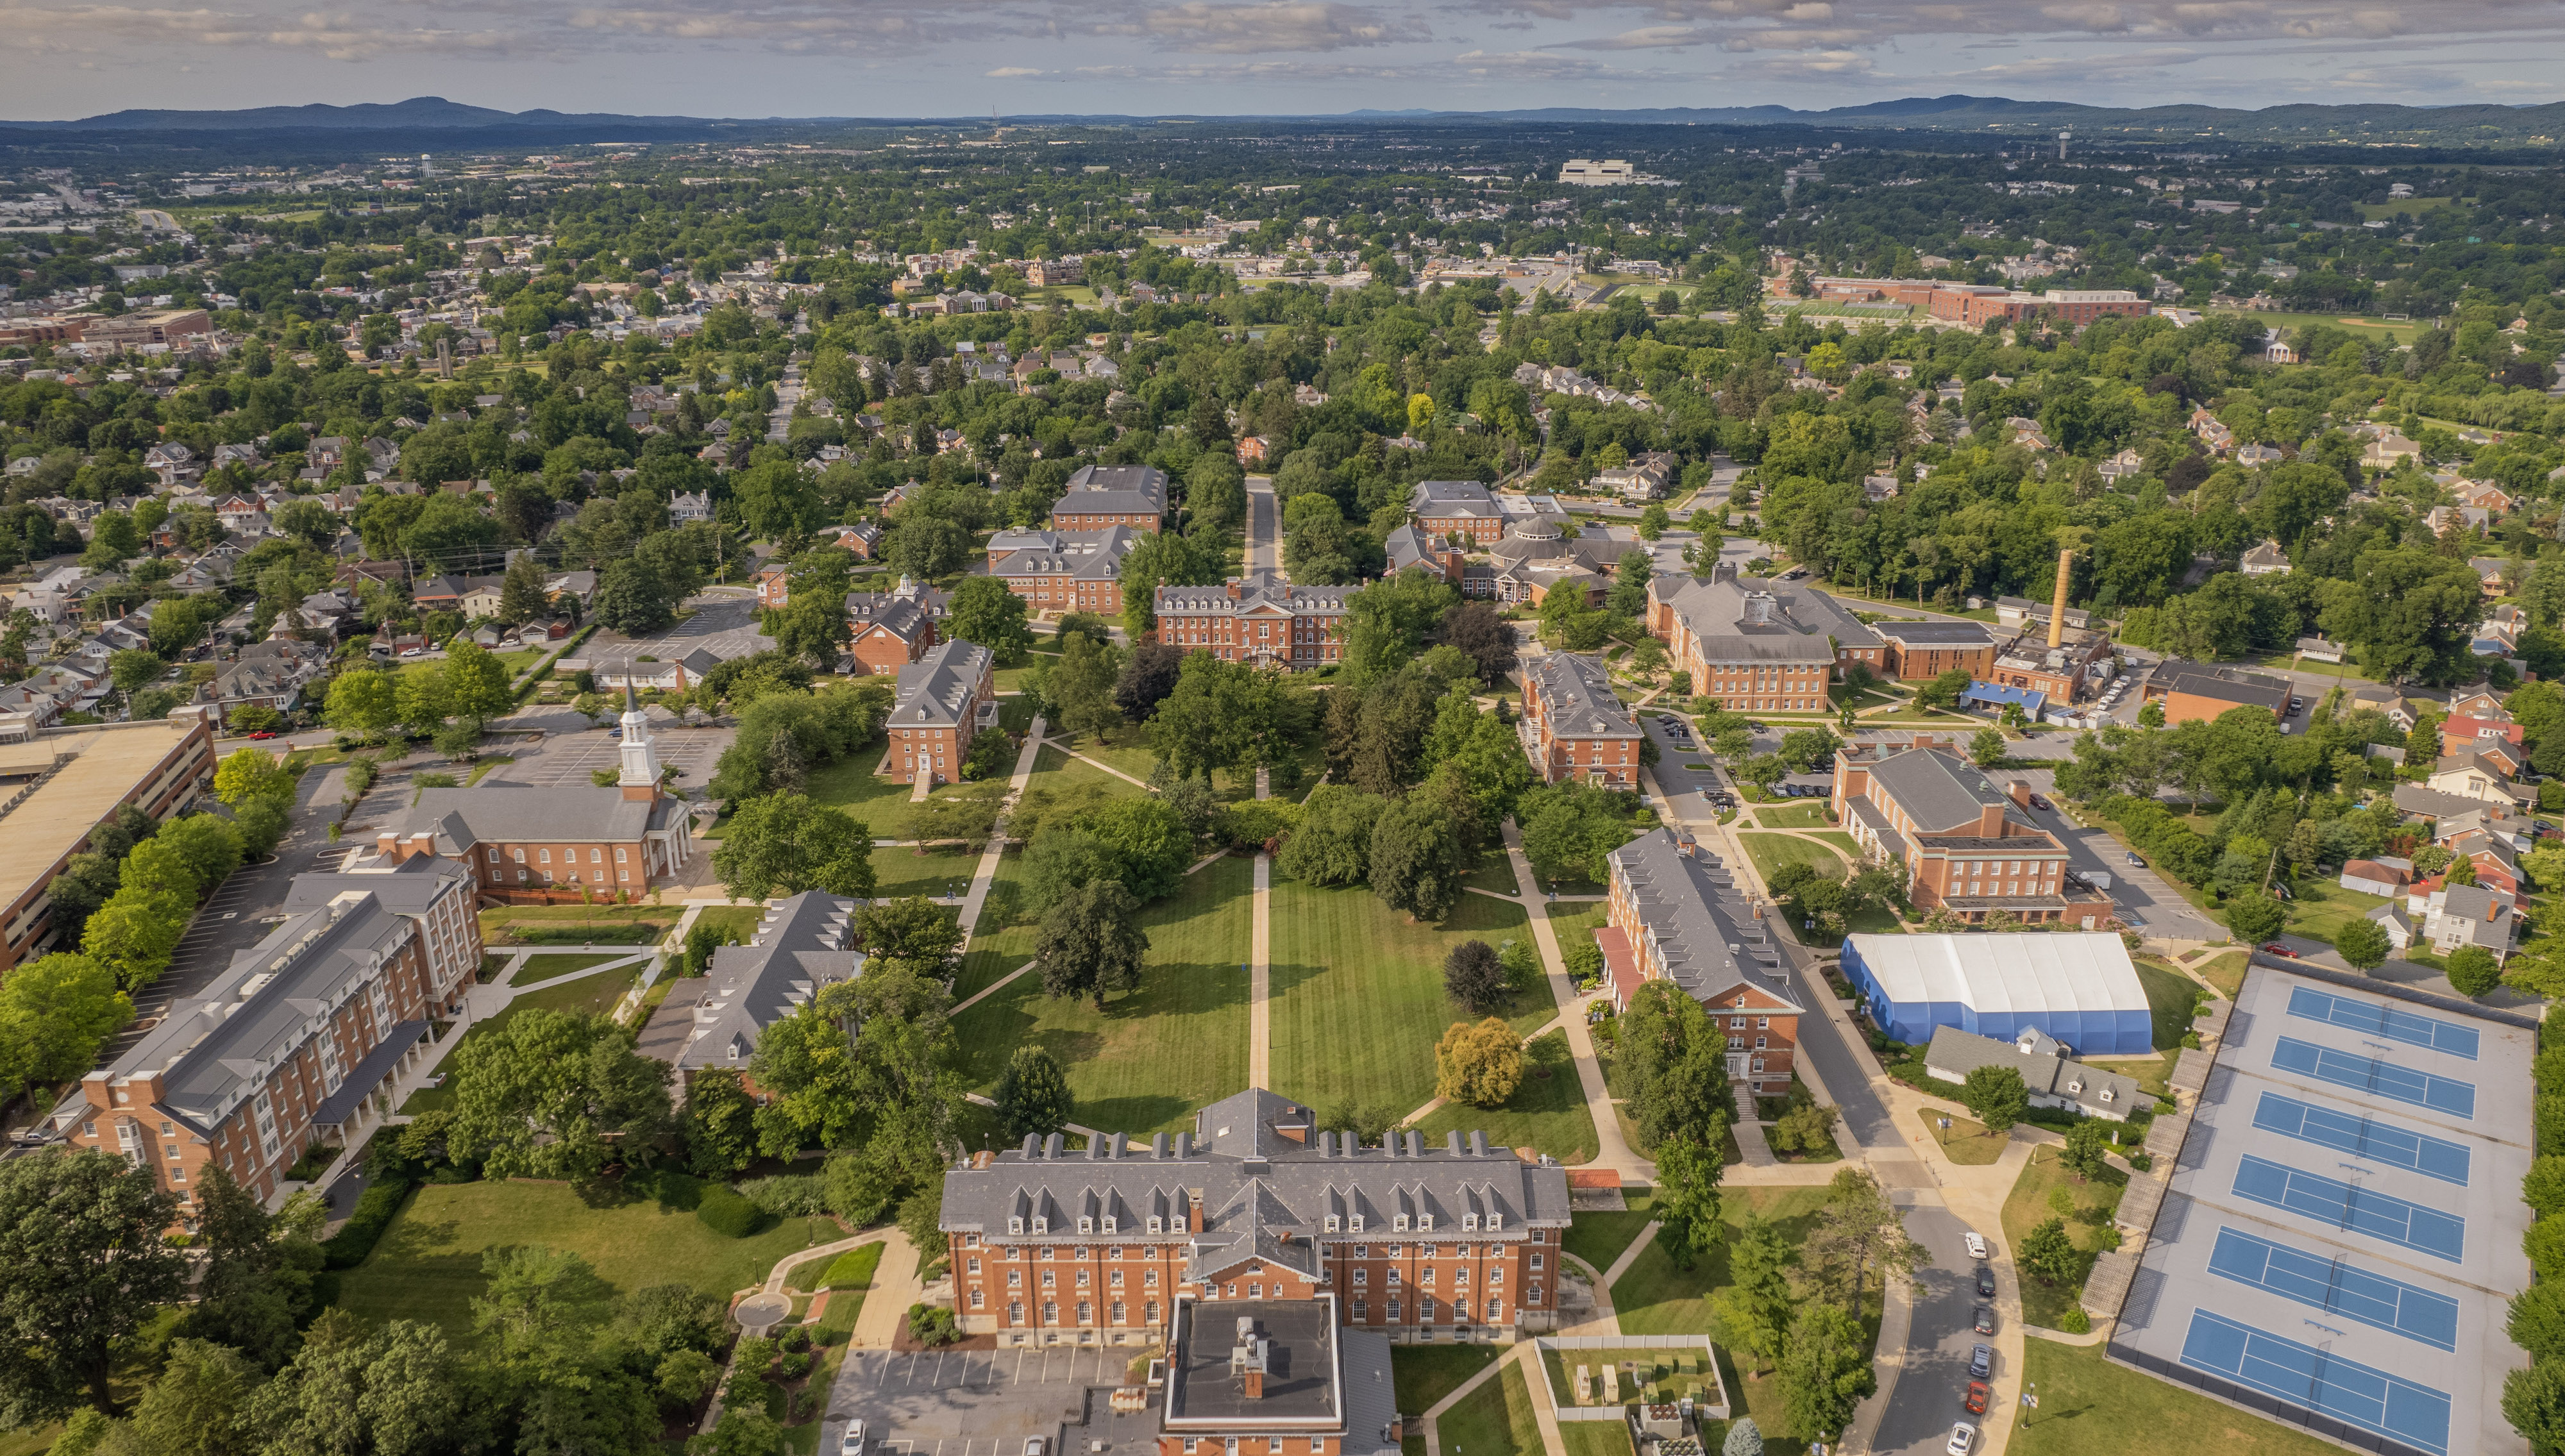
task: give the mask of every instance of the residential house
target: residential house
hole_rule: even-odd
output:
[[[2346,861],[2337,882],[2342,888],[2369,895],[2402,898],[2413,878],[2411,861],[2385,857],[2378,859],[2354,859]]]
[[[821,533],[823,537],[849,552],[859,560],[871,560],[875,558],[884,533],[881,525],[875,521],[866,520],[826,528]]]
[[[2241,557],[2240,570],[2245,576],[2260,576],[2285,573],[2291,570],[2292,564],[2286,552],[2274,542],[2266,540],[2246,550]]]
[[[1599,657],[1560,652],[1530,659],[1523,671],[1523,714],[1516,728],[1535,772],[1545,784],[1579,776],[1601,786],[1625,790],[1637,789],[1643,733],[1610,685],[1608,668]]]
[[[997,728],[998,709],[994,687],[994,657],[986,647],[954,639],[937,644],[915,662],[897,669],[897,694],[889,719],[890,748],[879,771],[900,782],[946,782],[959,776],[963,753],[977,733]]]
[[[700,493],[673,492],[668,509],[670,525],[676,527],[700,521],[712,521],[715,518],[715,510],[708,490]]]
[[[2442,886],[2425,894],[2419,886],[2407,899],[2405,909],[2419,924],[2419,938],[2444,955],[2465,944],[2489,950],[2498,962],[2507,958],[2521,918],[2510,895],[2478,886]]]
[[[322,647],[289,637],[275,638],[243,648],[236,659],[223,667],[200,692],[199,701],[218,705],[227,720],[237,708],[266,707],[281,713],[293,712],[304,705],[304,690],[327,670],[329,653]]]
[[[2525,728],[2504,713],[2487,709],[2475,714],[2453,713],[2442,721],[2439,728],[2443,754],[2448,755],[2496,746],[2510,765],[2508,772],[2517,772],[2524,759]]]
[[[2398,432],[2390,430],[2370,440],[2363,452],[2362,463],[2365,467],[2384,471],[2392,469],[2401,461],[2419,460],[2420,448],[2417,443]]]
[[[2258,444],[2247,444],[2235,448],[2233,458],[2238,465],[2253,467],[2279,463],[2284,457],[2282,451],[2274,447]]]
[[[1724,1067],[1728,1080],[1751,1094],[1786,1091],[1794,1074],[1798,1019],[1805,1012],[1776,956],[1765,922],[1738,892],[1729,873],[1689,836],[1660,825],[1608,855],[1607,923],[1592,933],[1603,953],[1615,1007],[1622,1009],[1647,981],[1666,980],[1705,1008],[1714,1029],[1725,1037]]]
[[[1235,1291],[1266,1302],[1308,1300],[1355,1332],[1395,1333],[1408,1341],[1502,1338],[1555,1328],[1561,1242],[1570,1222],[1566,1169],[1455,1132],[1431,1147],[1419,1132],[1391,1133],[1378,1147],[1323,1128],[1310,1108],[1254,1087],[1201,1110],[1189,1130],[1141,1141],[1116,1133],[1092,1138],[1085,1152],[1065,1152],[1059,1135],[1030,1137],[1023,1148],[978,1152],[945,1174],[940,1223],[952,1246],[957,1321],[965,1333],[1019,1345],[1192,1346],[1180,1336],[1195,1318],[1208,1321],[1225,1364],[1239,1307],[1224,1301]],[[1318,1437],[1320,1452],[1373,1451]],[[1233,1413],[1254,1407],[1233,1394],[1217,1405]],[[1294,1380],[1335,1368],[1313,1358]],[[1262,1450],[1280,1451],[1280,1437],[1264,1436]]]
[[[2021,1076],[2031,1107],[2054,1109],[2115,1122],[2125,1122],[2134,1108],[2155,1106],[2135,1079],[2074,1059],[2065,1045],[2035,1028],[2024,1028],[2010,1041],[1982,1036],[1949,1024],[1939,1024],[1925,1052],[1928,1076],[1965,1085],[1970,1072],[1982,1067],[2008,1067]]]
[[[1593,490],[1617,495],[1626,500],[1637,502],[1662,499],[1674,484],[1680,467],[1677,458],[1669,452],[1643,452],[1623,466],[1598,472],[1589,484]]]

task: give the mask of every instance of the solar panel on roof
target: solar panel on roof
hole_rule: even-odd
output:
[[[2448,1394],[2312,1346],[2265,1332],[2210,1311],[2195,1309],[2182,1353],[2182,1362],[2297,1405],[2435,1453],[2448,1452],[2451,1402]]]
[[[2463,1258],[2465,1219],[2353,1183],[2290,1167],[2248,1154],[2240,1159],[2231,1190],[2235,1195],[2452,1262]]]
[[[2207,1266],[2214,1274],[2451,1352],[2455,1350],[2459,1306],[2454,1298],[2356,1268],[2343,1259],[2312,1254],[2222,1225]]]
[[[2253,1118],[2254,1128],[2406,1169],[2461,1186],[2469,1183],[2470,1149],[2463,1144],[2416,1133],[2368,1117],[2308,1104],[2268,1091],[2262,1093]]]
[[[2478,1056],[2480,1037],[2475,1029],[2385,1004],[2336,995],[2311,987],[2293,986],[2288,1006],[2289,1014],[2473,1060]]]
[[[2471,1120],[2474,1114],[2475,1088],[2469,1083],[2434,1075],[2376,1058],[2337,1050],[2282,1036],[2275,1041],[2271,1064],[2274,1069],[2312,1077],[2318,1080]]]

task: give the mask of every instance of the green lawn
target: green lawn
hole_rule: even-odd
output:
[[[1032,958],[1039,929],[1025,901],[1023,852],[1013,851],[1003,855],[956,980],[954,991],[956,1000],[966,999]]]
[[[2063,1187],[2081,1208],[2115,1210],[2125,1190],[2128,1174],[2108,1166],[2090,1182],[2079,1182],[2059,1164],[2057,1147],[2046,1144],[2035,1149],[2002,1209],[2002,1224],[2007,1250],[2016,1250],[2031,1227],[2056,1214],[2049,1201],[2052,1189]],[[2088,1222],[2078,1217],[2067,1217],[2065,1225],[2077,1249],[2086,1255],[2072,1279],[2051,1286],[2025,1274],[2019,1280],[2024,1322],[2042,1328],[2057,1329],[2067,1310],[2078,1303],[2092,1253],[2097,1249],[2096,1235],[2108,1220]]]
[[[1021,977],[962,1014],[956,1025],[972,1089],[988,1093],[1016,1047],[1031,1042],[1046,1046],[1063,1065],[1078,1103],[1074,1120],[1091,1127],[1140,1134],[1188,1128],[1194,1110],[1246,1087],[1248,1056],[1248,978],[1240,968],[1252,936],[1252,862],[1228,858],[1185,880],[1177,894],[1146,909],[1142,919],[1151,942],[1143,984],[1136,991],[1114,994],[1100,1013],[1089,999],[1055,1000],[1045,995],[1038,975]]]
[[[2186,974],[2150,957],[2133,957],[2133,963],[2149,1001],[2152,1014],[2152,1039],[2157,1051],[2177,1050],[2192,1027],[2195,1010],[2204,992],[2200,984]]]
[[[1509,896],[1519,894],[1519,886],[1512,865],[1512,857],[1501,850],[1494,850],[1487,854],[1481,866],[1464,881],[1469,886]]]
[[[2240,993],[2241,982],[2250,960],[2249,952],[2239,949],[2222,953],[2199,965],[2200,973],[2227,999],[2231,1000]]]
[[[1474,938],[1494,945],[1530,934],[1524,911],[1516,904],[1464,894],[1444,925],[1411,924],[1364,888],[1320,889],[1293,880],[1276,870],[1271,911],[1274,1090],[1326,1111],[1349,1099],[1401,1117],[1434,1097],[1433,1046],[1455,1020],[1469,1019],[1442,990],[1442,963],[1453,946]],[[1529,1034],[1557,1012],[1544,980],[1517,997],[1508,1019],[1519,1034]]]
[[[719,1298],[761,1281],[776,1262],[787,1254],[843,1236],[833,1220],[791,1218],[746,1239],[730,1239],[713,1231],[689,1211],[663,1207],[651,1199],[593,1203],[566,1184],[517,1181],[422,1186],[363,1265],[345,1274],[340,1304],[372,1326],[397,1317],[435,1322],[457,1343],[473,1343],[469,1301],[483,1292],[482,1255],[490,1249],[529,1244],[578,1252],[619,1293],[659,1283],[684,1283]]]
[[[1755,822],[1759,827],[1818,829],[1824,828],[1835,822],[1825,804],[1801,802],[1792,804],[1759,806],[1755,812]]]
[[[2256,1456],[2338,1456],[2341,1448],[2295,1428],[2271,1422],[2176,1384],[2107,1361],[2101,1347],[2072,1347],[2036,1338],[2025,1341],[2023,1377],[2039,1386],[2040,1407],[2033,1413],[2016,1408],[2006,1450],[2014,1456],[2084,1456],[2104,1450],[2115,1456],[2194,1456],[2210,1450],[2250,1451]]]
[[[1439,1418],[1439,1432],[1444,1452],[1474,1456],[1538,1456],[1544,1450],[1528,1385],[1519,1365],[1509,1364],[1497,1377],[1486,1381]]]
[[[886,740],[873,738],[835,762],[810,771],[806,778],[806,793],[815,801],[840,807],[868,826],[876,837],[892,837],[890,829],[911,794],[911,785],[874,772],[881,762],[887,747]]]
[[[1796,862],[1809,865],[1818,874],[1831,878],[1841,878],[1845,872],[1842,860],[1824,844],[1797,836],[1747,832],[1737,836],[1760,875],[1767,881],[1785,864]]]
[[[1516,1147],[1528,1145],[1571,1166],[1593,1159],[1599,1144],[1568,1046],[1564,1030],[1538,1037],[1527,1048],[1525,1076],[1513,1097],[1500,1108],[1488,1109],[1449,1103],[1416,1126],[1431,1144],[1449,1131],[1485,1131],[1492,1145]]]
[[[1409,1417],[1402,1443],[1402,1456],[1424,1456],[1426,1449],[1420,1416],[1504,1353],[1503,1347],[1478,1345],[1430,1346],[1393,1346],[1393,1376],[1398,1411]]]
[[[1861,847],[1848,832],[1833,830],[1816,831],[1814,837],[1839,851],[1849,863],[1858,863],[1864,855]]]
[[[508,983],[512,985],[530,985],[558,978],[619,957],[612,953],[588,953],[584,954],[540,954],[528,956]]]
[[[480,923],[484,943],[493,947],[534,943],[573,944],[583,943],[640,945],[657,941],[683,916],[682,906],[636,904],[620,905],[599,904],[505,908],[481,912]]]
[[[1028,790],[1048,786],[1055,792],[1067,793],[1087,785],[1093,785],[1113,797],[1148,792],[1143,784],[1134,784],[1047,742],[1037,755],[1035,771],[1028,780]],[[1099,753],[1091,749],[1080,748],[1101,761],[1111,761],[1111,750]],[[1124,768],[1146,781],[1147,773],[1145,766],[1139,769]]]
[[[1918,1111],[1927,1135],[1940,1143],[1946,1154],[1953,1163],[1963,1165],[1989,1165],[1999,1160],[2009,1141],[2009,1137],[1990,1137],[1983,1125],[1952,1111],[1927,1107]],[[1950,1127],[1946,1133],[1939,1125],[1943,1118],[1949,1119]]]
[[[647,966],[646,960],[620,969],[592,974],[556,986],[520,993],[498,1014],[471,1026],[464,1034],[468,1038],[490,1035],[492,1029],[533,1008],[578,1013],[608,1014]],[[443,1087],[418,1089],[405,1101],[400,1111],[411,1116],[451,1105],[456,1085],[450,1077]],[[445,1064],[449,1070],[462,1049],[458,1047]]]
[[[717,907],[704,907],[697,914],[695,927],[710,927],[717,931],[726,930],[736,936],[740,943],[744,943],[764,919],[765,909],[761,904]]]
[[[815,1363],[804,1392],[811,1418],[786,1430],[787,1451],[793,1456],[816,1456],[827,1392],[831,1391],[884,1247],[877,1241],[842,1254],[826,1266],[825,1287],[835,1290],[819,1319],[812,1324]]]
[[[2297,898],[2290,906],[2288,933],[2331,942],[2343,928],[2381,906],[2396,903],[2387,898],[2344,889],[2339,883],[2310,879],[2292,889]]]
[[[966,894],[979,865],[980,854],[954,844],[920,850],[907,847],[876,847],[871,856],[877,882],[876,897],[899,898],[922,895],[932,897]]]
[[[1592,1265],[1598,1274],[1608,1271],[1613,1261],[1636,1239],[1653,1216],[1653,1199],[1648,1193],[1625,1192],[1627,1211],[1576,1211],[1561,1247]]]

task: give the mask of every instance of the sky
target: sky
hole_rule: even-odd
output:
[[[0,117],[70,118],[137,106],[194,108],[394,101],[427,94],[484,106],[712,116],[1328,113],[1358,109],[1785,104],[1806,109],[1951,93],[2128,105],[2192,103],[2250,107],[2282,103],[2523,104],[2565,99],[2565,0],[660,0],[624,6],[584,0],[206,0],[162,6],[72,0],[0,0]]]

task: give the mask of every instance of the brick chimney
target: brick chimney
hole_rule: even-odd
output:
[[[1226,592],[1228,597],[1233,600],[1243,599],[1243,582],[1238,578],[1228,578],[1226,582]]]
[[[1249,1400],[1261,1400],[1264,1392],[1264,1372],[1261,1368],[1251,1367],[1244,1373],[1243,1397]]]
[[[2061,647],[2067,610],[2073,551],[2069,549],[2060,549],[2047,642],[2049,649]]]
[[[2016,779],[2007,785],[2007,792],[2013,803],[2018,807],[2029,808],[2030,791],[2026,783]]]

